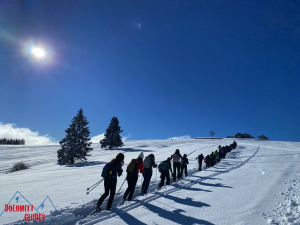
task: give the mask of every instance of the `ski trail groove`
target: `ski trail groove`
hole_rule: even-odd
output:
[[[125,213],[131,210],[140,206],[144,203],[147,203],[151,201],[155,200],[159,198],[163,195],[167,195],[176,191],[180,190],[180,188],[174,186],[174,184],[171,184],[166,191],[158,191],[158,193],[149,193],[149,196],[141,200],[137,197],[129,204],[123,207],[112,209],[116,212],[105,212],[108,214],[104,215],[99,215],[99,218],[96,217],[96,218],[86,222],[81,224],[79,220],[76,224],[90,225],[98,223],[114,217],[119,215],[117,214],[121,213]],[[223,171],[218,172],[194,181],[190,180],[185,180],[191,183],[183,185],[186,187],[189,187],[204,180],[217,176],[224,173],[227,173],[233,170],[237,169],[241,167],[251,160],[258,152],[260,148],[260,146],[258,146],[255,152],[248,158],[244,161],[239,164],[240,165],[235,166]],[[190,172],[191,176],[195,173],[200,172],[194,169]],[[190,153],[191,154],[197,150],[194,151]],[[83,219],[83,221],[87,219]],[[175,184],[179,185],[178,183]]]

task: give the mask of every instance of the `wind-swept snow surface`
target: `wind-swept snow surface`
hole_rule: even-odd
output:
[[[196,157],[201,153],[206,155],[216,150],[218,145],[230,145],[234,139],[212,140],[174,139],[172,140],[157,140],[131,141],[125,142],[124,148],[119,150],[101,150],[97,143],[93,145],[92,156],[88,158],[89,162],[70,166],[61,166],[57,165],[56,151],[60,146],[0,146],[1,155],[0,164],[0,219],[0,224],[31,224],[24,221],[24,212],[3,212],[5,204],[16,205],[27,205],[32,204],[39,213],[46,214],[46,221],[34,224],[157,224],[266,224],[300,224],[300,195],[299,191],[300,175],[299,163],[300,159],[300,143],[247,140],[236,140],[238,144],[237,149],[233,150],[217,166],[198,173]],[[160,173],[154,168],[148,195],[138,196],[143,176],[139,177],[135,194],[132,202],[126,202],[122,207],[118,205],[127,186],[126,180],[120,192],[116,196],[111,210],[102,212],[95,217],[89,216],[97,201],[104,191],[103,183],[96,187],[90,194],[86,196],[86,189],[101,179],[102,167],[120,152],[125,154],[124,176],[118,177],[117,192],[126,178],[126,165],[142,151],[147,155],[153,152],[157,162],[164,160],[172,154],[178,148],[182,154],[187,154],[190,162],[188,166],[189,174],[185,179],[157,191],[157,185]],[[14,163],[22,161],[31,165],[30,169],[13,173],[4,174]],[[105,209],[107,201],[102,205]]]

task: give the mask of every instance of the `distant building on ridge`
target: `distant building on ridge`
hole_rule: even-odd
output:
[[[269,138],[264,135],[261,135],[257,137],[259,138],[257,139],[262,140],[269,140]]]

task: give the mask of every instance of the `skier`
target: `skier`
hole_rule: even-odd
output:
[[[215,159],[214,153],[213,151],[210,155],[210,167],[213,167],[215,164],[215,160],[214,157]]]
[[[155,158],[153,154],[149,154],[145,159],[143,164],[144,168],[144,174],[143,172],[144,179],[141,190],[142,194],[147,194],[147,192],[150,182],[152,175],[152,167],[155,168],[157,167],[157,164],[155,164]]]
[[[165,178],[167,179],[166,184],[166,185],[170,185],[170,180],[169,169],[172,175],[173,173],[171,167],[171,158],[169,157],[168,156],[167,160],[161,162],[158,167],[159,169],[160,174],[161,172],[161,181],[159,185],[159,187],[162,187],[164,184]]]
[[[180,159],[182,159],[182,157],[180,153],[179,149],[176,149],[173,155],[171,155],[171,159],[173,159],[173,182],[177,181],[176,180],[176,168],[177,170],[177,177],[179,180],[180,176],[180,168],[181,166]]]
[[[196,156],[196,161],[198,158],[198,162],[199,166],[198,171],[202,171],[202,162],[204,158],[203,154],[201,152],[200,156],[199,154],[197,158]]]
[[[233,145],[233,149],[236,149],[237,145],[237,144],[234,140],[232,144]]]
[[[128,187],[125,192],[123,197],[123,201],[126,201],[127,195],[128,197],[127,201],[131,201],[133,196],[138,178],[138,174],[139,172],[142,173],[144,172],[143,165],[143,160],[144,156],[143,152],[141,152],[138,157],[139,158],[134,159],[128,164],[126,172],[127,172],[127,176],[126,178],[128,183]],[[129,193],[129,197],[128,195]]]
[[[185,177],[189,176],[188,175],[187,170],[187,164],[189,164],[189,162],[186,154],[184,154],[181,162],[181,173],[180,177],[182,178],[183,170],[185,170]]]
[[[116,189],[117,181],[117,175],[121,176],[123,171],[122,167],[124,164],[124,155],[120,152],[117,156],[108,163],[107,163],[103,169],[102,175],[104,179],[104,184],[105,192],[99,199],[97,203],[96,211],[98,212],[101,211],[101,205],[105,199],[109,194],[110,192],[110,196],[108,201],[106,210],[108,210],[111,208],[115,193]]]
[[[207,155],[204,160],[205,160],[206,165],[206,169],[208,169],[210,166],[210,157],[211,156]]]
[[[215,160],[216,164],[220,162],[220,158],[218,150],[216,150],[215,153]]]
[[[225,159],[225,149],[223,146],[222,148],[220,144],[218,147],[220,154],[220,159]]]

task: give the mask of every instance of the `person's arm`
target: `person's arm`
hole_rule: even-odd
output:
[[[123,169],[121,168],[121,164],[117,166],[117,175],[120,177],[122,175]]]
[[[171,168],[171,163],[169,163],[169,167],[172,175],[173,175],[172,166]]]
[[[196,157],[196,161],[198,158],[199,157]]]
[[[151,160],[153,168],[156,168],[157,167],[157,163],[156,165],[154,159]]]

